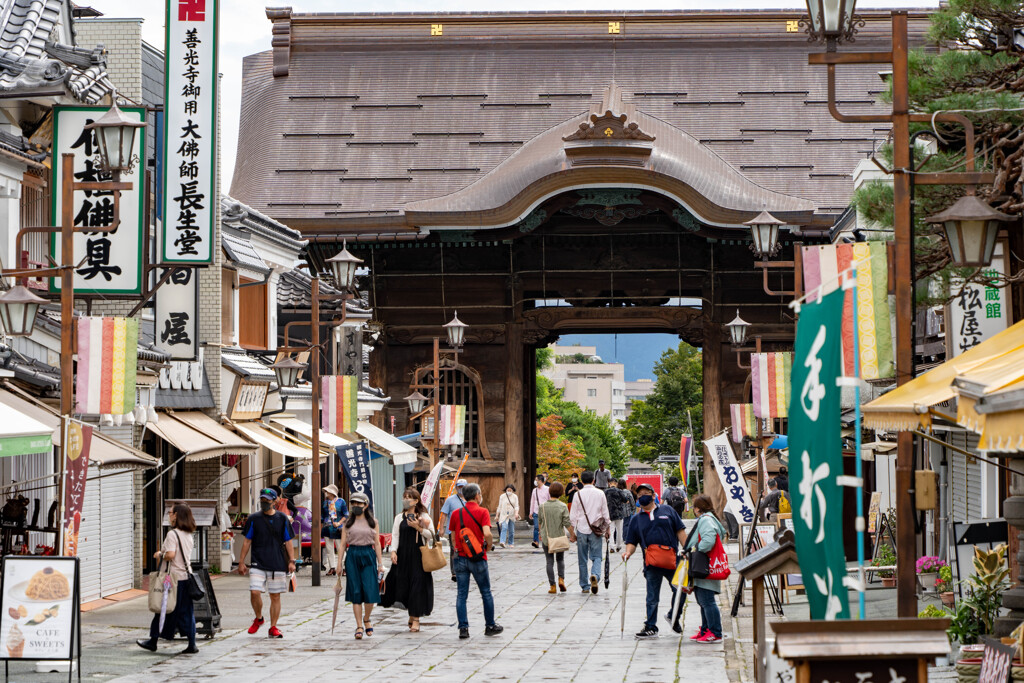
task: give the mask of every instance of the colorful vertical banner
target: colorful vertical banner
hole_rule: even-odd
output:
[[[61,554],[70,557],[76,556],[79,544],[79,532],[81,524],[93,427],[69,420],[67,420],[67,453],[62,455],[65,459],[65,477],[63,493],[64,511],[62,522],[63,537]]]
[[[439,405],[439,436],[441,445],[462,445],[465,440],[466,406],[462,405]]]
[[[887,244],[883,242],[864,242],[849,244],[803,247],[804,288],[808,293],[807,301],[811,302],[840,288],[843,282],[840,274],[858,261],[857,290],[858,310],[854,313],[852,292],[847,292],[843,304],[841,365],[846,376],[853,376],[853,331],[854,319],[858,327],[858,343],[860,350],[860,370],[862,379],[876,379],[894,376],[894,355],[888,296]]]
[[[752,404],[731,404],[730,409],[732,424],[732,440],[737,443],[742,442],[743,438],[756,436],[757,431]]]
[[[693,461],[693,437],[689,435],[681,435],[680,450],[680,460],[679,464],[681,476],[682,485],[684,489],[688,486],[688,473]]]
[[[369,508],[373,509],[373,496],[369,454],[369,450],[365,441],[361,441],[354,443],[336,446],[336,451],[344,471],[345,476],[348,482],[350,493],[359,492],[365,494],[369,499]]]
[[[777,352],[773,353],[751,353],[751,365],[753,416],[760,418],[786,418],[789,400],[789,385],[793,354],[789,352]]]
[[[842,491],[836,480],[842,473],[842,450],[840,416],[840,388],[835,380],[842,375],[840,355],[842,344],[841,320],[844,314],[844,291],[835,291],[801,307],[795,344],[795,357],[799,359],[792,373],[792,401],[789,420],[790,492],[792,497],[797,554],[806,589],[812,619],[848,619],[850,615],[847,591],[843,581],[847,573],[843,543]]]
[[[218,0],[167,0],[166,27],[165,115],[163,213],[162,258],[164,263],[211,263],[215,255],[213,229],[218,201],[216,195],[217,145]]]
[[[724,433],[703,442],[707,447],[727,498],[727,502],[730,512],[742,523],[752,523],[755,516],[755,510],[750,493],[729,442],[728,434]]]
[[[75,413],[92,415],[123,415],[134,411],[136,396],[136,374],[138,355],[138,320],[134,318],[106,317],[81,317],[78,321],[78,364],[75,391],[76,402]]]
[[[354,375],[333,375],[322,377],[321,397],[322,401],[321,418],[321,429],[334,434],[355,433],[358,417],[358,378]]]

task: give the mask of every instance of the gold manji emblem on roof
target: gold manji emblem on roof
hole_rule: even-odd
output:
[[[443,24],[437,23],[439,24],[431,24],[430,33],[431,36],[443,36]]]
[[[786,32],[799,32],[799,20],[786,20]]]
[[[621,34],[621,22],[617,21],[608,21],[608,34]]]

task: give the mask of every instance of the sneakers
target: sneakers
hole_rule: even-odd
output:
[[[657,638],[659,637],[658,631],[652,627],[646,625],[641,631],[635,634],[636,640]]]
[[[497,635],[503,632],[503,627],[497,623],[488,626],[487,625],[484,632],[485,636],[492,636]]]
[[[701,640],[703,638],[707,635],[708,631],[702,627],[701,627],[695,635],[690,637],[690,640],[695,641]]]
[[[261,617],[254,619],[252,625],[249,627],[248,632],[250,634],[255,634],[260,628],[264,623],[265,620]]]
[[[590,581],[590,592],[596,595],[598,592],[598,577],[592,574],[589,579]]]
[[[470,637],[470,633],[468,628],[460,628],[459,631],[459,638],[462,639],[467,639]]]
[[[280,630],[276,627],[271,627],[268,633],[268,637],[273,638],[283,638],[283,635]]]
[[[713,644],[721,642],[724,640],[720,637],[716,637],[711,631],[707,631],[703,637],[696,639],[695,642],[703,644]]]
[[[555,584],[551,584],[548,593],[551,594],[555,594],[558,592],[558,588]]]

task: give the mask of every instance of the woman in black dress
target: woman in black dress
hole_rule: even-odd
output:
[[[411,487],[403,492],[403,512],[395,517],[392,533],[391,560],[392,564],[385,582],[385,591],[380,604],[384,607],[400,606],[408,611],[410,632],[420,631],[420,618],[431,614],[434,598],[432,575],[423,569],[420,547],[431,543],[433,537],[431,520],[417,490]]]

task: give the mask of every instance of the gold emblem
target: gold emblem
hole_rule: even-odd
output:
[[[786,23],[786,32],[799,32],[799,20],[787,20]]]
[[[606,127],[603,132],[606,137],[610,137],[613,135],[614,131],[610,127]]]
[[[621,22],[617,21],[608,21],[608,34],[621,34]]]
[[[443,36],[443,24],[431,24],[430,35],[432,36]]]

